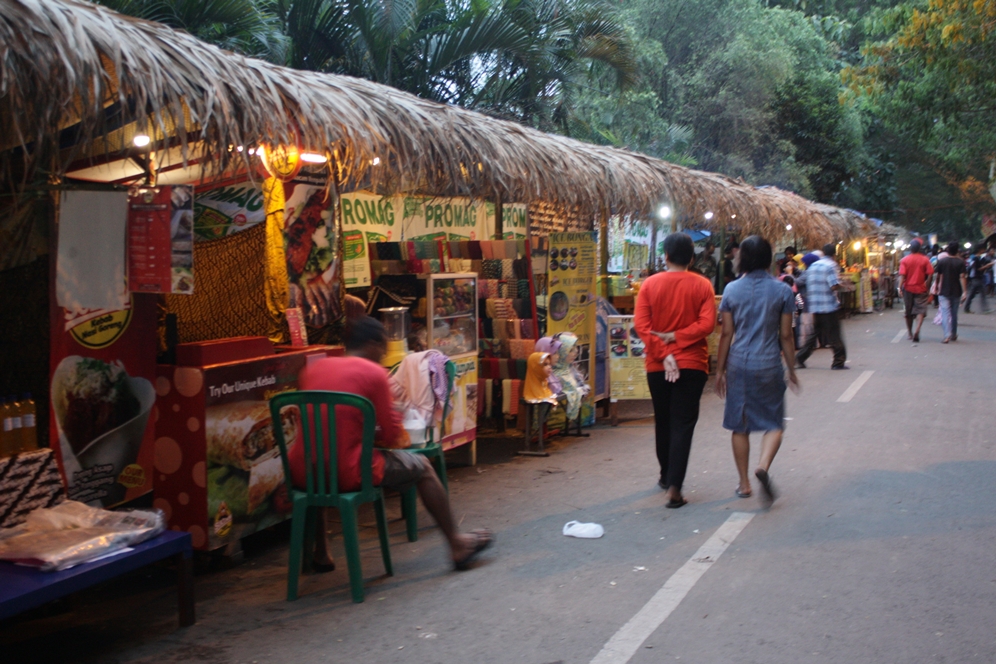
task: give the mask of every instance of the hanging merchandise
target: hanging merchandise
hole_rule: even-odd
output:
[[[194,288],[193,255],[194,204],[192,186],[179,185],[170,187],[137,188],[129,195],[127,224],[128,278],[129,289],[134,292],[192,294]]]

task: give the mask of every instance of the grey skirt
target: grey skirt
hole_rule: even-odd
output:
[[[783,368],[780,363],[777,367],[750,369],[740,366],[730,365],[727,369],[727,391],[723,427],[737,433],[747,433],[757,431],[784,430],[785,398],[786,385]]]

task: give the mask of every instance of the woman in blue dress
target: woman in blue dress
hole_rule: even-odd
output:
[[[761,483],[767,503],[775,499],[775,491],[769,475],[771,463],[781,443],[784,427],[786,367],[789,381],[794,391],[800,387],[794,369],[795,348],[792,326],[792,315],[795,310],[794,295],[790,287],[774,278],[769,272],[772,261],[772,246],[760,236],[750,236],[740,244],[740,278],[726,286],[720,308],[722,329],[718,353],[716,389],[719,395],[726,398],[723,427],[732,431],[732,446],[739,477],[736,494],[743,499],[752,495],[748,467],[750,447],[749,433],[763,431],[761,458],[754,474]]]

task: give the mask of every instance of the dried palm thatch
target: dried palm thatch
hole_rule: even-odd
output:
[[[644,155],[555,136],[470,111],[427,101],[380,84],[353,78],[293,70],[229,53],[165,26],[123,16],[100,6],[76,0],[0,0],[0,173],[8,182],[17,170],[23,179],[41,173],[63,174],[70,163],[128,150],[134,133],[149,133],[161,151],[171,149],[184,164],[192,160],[213,177],[256,169],[248,150],[238,151],[237,146],[292,143],[332,156],[337,180],[344,188],[371,187],[385,192],[414,191],[552,205],[592,219],[606,212],[647,218],[665,201],[678,212],[683,225],[714,226],[723,219],[746,231],[770,234],[789,223],[813,237],[835,235],[841,222],[793,194],[760,190],[723,176],[686,169]],[[702,218],[708,210],[715,215],[711,224]]]

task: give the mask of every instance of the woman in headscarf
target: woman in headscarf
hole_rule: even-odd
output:
[[[534,347],[534,351],[540,353],[545,353],[550,356],[551,368],[561,346],[561,342],[551,337],[547,336],[539,339]],[[548,380],[549,386],[552,392],[556,395],[560,395],[563,391],[559,378],[553,373],[551,373]]]
[[[562,393],[566,400],[565,409],[568,421],[574,420],[578,417],[583,399],[591,390],[573,364],[579,353],[577,346],[578,338],[575,334],[568,332],[562,332],[554,336],[553,341],[559,342],[560,346],[557,350],[553,365],[553,375],[560,381]]]

